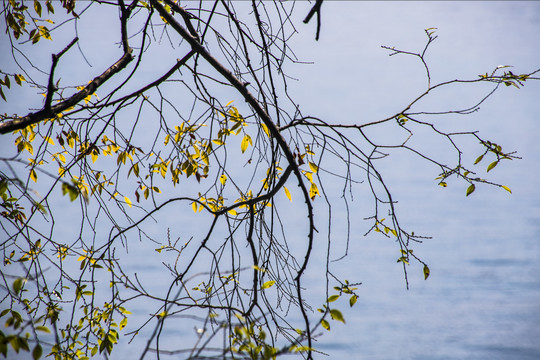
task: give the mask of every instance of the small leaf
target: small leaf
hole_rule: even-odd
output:
[[[327,320],[323,319],[322,318],[321,323],[322,327],[329,331],[330,331],[330,325]]]
[[[126,196],[124,196],[124,199],[127,204],[130,208],[132,207],[132,203],[130,199]]]
[[[79,192],[78,188],[67,183],[63,183],[62,185],[62,189],[63,195],[64,195],[68,194],[72,202],[78,198]]]
[[[225,184],[227,180],[227,176],[224,174],[223,173],[220,177],[220,181],[222,185],[226,185]]]
[[[493,161],[495,162],[490,163],[487,168],[487,172],[488,172],[494,168],[498,163],[498,161]]]
[[[51,145],[55,145],[54,141],[50,138],[50,137],[46,136],[43,138]]]
[[[401,257],[396,261],[399,262],[397,263],[402,262],[408,265],[409,263],[409,262],[407,258],[408,257],[403,256]]]
[[[430,274],[430,270],[428,266],[424,264],[424,265],[423,271],[424,275],[426,281],[427,279],[428,278]]]
[[[157,315],[158,318],[162,318],[166,317],[168,313],[166,312],[168,311],[164,311]]]
[[[475,191],[475,186],[476,185],[472,184],[467,188],[466,192],[466,196],[468,196]]]
[[[18,278],[13,282],[12,287],[14,291],[17,295],[21,290],[23,286],[26,281],[24,278]]]
[[[315,173],[318,171],[318,166],[312,162],[309,162],[309,166],[312,172]]]
[[[286,195],[288,199],[292,202],[292,198],[290,192],[287,188],[287,187],[284,186],[283,188]]]
[[[241,150],[243,154],[247,149],[250,143],[251,144],[252,144],[252,140],[250,136],[246,134],[243,139],[241,143]]]
[[[43,352],[42,348],[40,344],[37,344],[34,348],[32,352],[32,354],[33,360],[37,360],[40,359],[43,353]]]
[[[34,0],[34,8],[37,14],[41,17],[42,8],[41,5],[38,0]]]
[[[329,302],[333,302],[339,299],[340,296],[338,295],[333,295],[329,297],[327,301]]]
[[[342,314],[339,310],[335,309],[331,309],[330,312],[331,317],[335,320],[345,323],[345,320]]]
[[[37,182],[37,175],[35,169],[31,169],[30,174],[30,178],[35,182]]]
[[[354,306],[354,305],[357,301],[358,300],[358,296],[356,295],[352,295],[350,299],[349,300],[350,307]]]
[[[317,194],[318,196],[319,194],[320,197],[318,189],[316,184],[312,182],[310,188],[310,192],[309,197],[310,195],[311,200],[314,200]]]
[[[45,326],[36,326],[36,330],[41,331],[47,333],[51,333],[51,330]]]
[[[474,164],[478,164],[483,158],[484,155],[480,155],[475,161]]]
[[[261,126],[268,137],[270,137],[270,133],[268,127],[266,126],[267,125],[261,122]]]
[[[502,185],[501,187],[507,191],[512,194],[512,192],[510,188],[506,186]]]
[[[275,280],[272,280],[265,282],[262,287],[262,289],[266,289],[274,285],[275,284]]]

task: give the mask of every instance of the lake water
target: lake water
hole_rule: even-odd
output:
[[[349,280],[362,282],[358,289],[359,299],[354,308],[349,309],[346,301],[335,305],[343,311],[347,324],[332,322],[332,330],[316,340],[315,348],[323,353],[315,358],[383,360],[540,360],[540,180],[540,123],[538,119],[540,86],[531,83],[521,90],[507,89],[484,106],[481,113],[456,121],[460,125],[471,123],[468,128],[480,129],[509,148],[517,150],[524,159],[499,166],[493,170],[496,180],[512,188],[513,194],[497,188],[478,188],[474,194],[466,198],[463,186],[438,187],[434,181],[434,171],[413,160],[398,157],[391,163],[383,165],[388,183],[399,203],[398,211],[403,221],[414,227],[415,232],[434,237],[413,249],[430,265],[431,276],[424,282],[421,268],[411,264],[409,272],[410,289],[406,290],[401,266],[396,263],[396,243],[376,236],[363,236],[369,224],[364,221],[353,221],[349,256],[339,264],[338,272]],[[319,48],[303,49],[303,60],[313,59],[320,65],[297,75],[304,80],[295,91],[313,90],[299,100],[310,112],[334,122],[337,108],[340,114],[357,114],[360,105],[365,106],[358,122],[386,115],[385,106],[398,107],[407,95],[425,85],[407,82],[400,77],[404,73],[412,78],[422,73],[422,68],[409,72],[400,66],[386,68],[378,74],[371,71],[375,65],[385,66],[390,63],[384,52],[373,51],[386,41],[399,41],[396,32],[403,28],[402,39],[429,26],[438,26],[448,41],[438,40],[439,50],[451,45],[451,53],[437,52],[432,61],[438,69],[447,67],[456,71],[432,76],[441,79],[456,73],[478,74],[506,61],[519,62],[529,70],[540,58],[530,35],[539,33],[538,17],[540,5],[523,5],[527,10],[514,6],[515,2],[465,5],[453,3],[408,6],[387,2],[380,4],[357,1],[353,10],[340,13],[328,4],[323,30],[329,29]],[[135,241],[130,244],[129,272],[138,274],[142,282],[164,292],[169,279],[163,275],[166,271],[151,246],[144,248]],[[304,284],[316,301],[324,298],[324,291],[317,276],[317,263],[325,256],[324,252],[315,254]],[[196,336],[192,326],[164,333],[164,343],[188,347]],[[128,326],[131,331],[156,309],[154,304],[142,301],[132,303],[130,309],[133,313]],[[121,343],[110,358],[118,359],[138,357],[142,344],[136,341],[132,344]],[[348,46],[339,46],[345,34],[356,34],[344,26],[355,22],[363,29],[354,31],[365,36],[347,37]],[[355,201],[354,216],[359,219],[370,215],[370,207]],[[495,32],[503,22],[517,25]],[[361,81],[372,85],[359,89],[356,84]],[[409,41],[417,46],[423,39],[419,37]],[[345,59],[339,66],[328,62]],[[362,65],[350,60],[357,56]],[[495,64],[481,62],[492,58]],[[326,100],[313,102],[311,97]],[[180,355],[161,358],[184,358]],[[467,47],[467,40],[476,41]],[[510,59],[508,53],[517,55]]]

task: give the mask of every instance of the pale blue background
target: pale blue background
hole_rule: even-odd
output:
[[[354,221],[349,258],[343,262],[340,272],[345,278],[361,282],[357,306],[348,312],[346,302],[341,303],[348,325],[332,322],[332,331],[318,339],[315,347],[335,358],[346,358],[378,360],[507,359],[540,359],[540,192],[538,188],[540,171],[539,113],[540,83],[526,83],[525,89],[503,88],[481,107],[481,111],[466,117],[443,118],[450,128],[481,131],[484,136],[501,143],[505,149],[516,150],[524,159],[507,163],[493,170],[493,179],[512,188],[513,195],[497,188],[480,188],[466,199],[464,184],[442,188],[433,180],[438,170],[398,153],[381,165],[387,182],[399,202],[398,213],[416,232],[430,235],[434,238],[415,248],[429,264],[432,272],[427,282],[416,268],[410,275],[411,290],[406,291],[401,268],[396,262],[396,248],[393,242],[363,235],[370,223]],[[290,44],[301,61],[313,61],[314,65],[288,66],[289,74],[301,80],[288,84],[304,115],[317,115],[329,122],[365,122],[393,115],[426,87],[423,69],[416,59],[400,56],[390,56],[380,45],[395,46],[404,50],[421,51],[425,41],[424,28],[437,27],[438,38],[428,52],[433,82],[462,78],[473,78],[500,65],[514,65],[515,74],[539,68],[540,2],[346,2],[326,1],[323,6],[323,22],[320,42],[314,42],[315,23],[304,25],[300,23],[311,5],[306,2],[298,2],[297,22],[299,33]],[[476,87],[473,92],[453,89],[435,96],[424,105],[430,109],[450,109],[470,104],[471,96],[478,96],[482,89]],[[135,250],[133,271],[143,272],[148,279],[159,278],[162,266],[137,267],[147,254]],[[356,219],[370,215],[370,203],[355,202]],[[134,343],[113,353],[113,359],[138,354]],[[98,59],[107,64],[119,54],[100,50],[100,58],[90,59],[95,67]],[[308,275],[304,285],[312,290],[321,284],[318,277]],[[101,24],[92,24],[93,29],[107,35],[109,23],[104,16]],[[82,58],[71,52],[75,59],[72,75],[86,79],[87,75],[76,72]],[[439,142],[428,138],[425,149],[437,155]],[[182,344],[181,334],[170,334],[170,341]],[[150,311],[141,302],[139,314],[143,316]],[[471,153],[469,162],[479,154]],[[87,54],[97,54],[88,47]]]

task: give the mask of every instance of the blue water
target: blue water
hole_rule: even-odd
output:
[[[396,154],[393,161],[381,164],[389,185],[399,203],[397,209],[404,222],[416,232],[434,237],[413,248],[429,265],[432,275],[424,282],[421,267],[412,263],[409,269],[409,290],[407,290],[401,266],[396,263],[397,246],[391,240],[375,236],[363,237],[370,224],[360,219],[370,214],[371,201],[367,206],[360,193],[356,202],[351,204],[354,216],[348,257],[336,266],[337,271],[343,278],[362,283],[357,291],[359,298],[354,308],[350,310],[346,301],[334,303],[343,311],[347,324],[332,322],[332,332],[322,331],[314,346],[321,354],[315,358],[383,360],[540,360],[540,193],[539,189],[540,161],[539,84],[532,84],[521,90],[510,89],[482,106],[482,112],[463,119],[452,119],[451,125],[469,124],[468,129],[480,129],[523,156],[523,160],[514,161],[494,170],[496,180],[512,188],[513,194],[497,188],[480,188],[470,197],[465,198],[465,188],[458,186],[438,187],[432,179],[438,174],[423,164]],[[329,56],[314,59],[320,65],[299,75],[303,80],[297,88],[304,111],[337,122],[343,114],[354,114],[347,121],[365,121],[387,115],[386,107],[397,107],[424,84],[408,81],[423,71],[406,60],[388,59],[383,51],[377,53],[380,44],[397,45],[406,40],[417,47],[423,40],[422,28],[429,26],[439,26],[442,36],[431,60],[440,71],[432,75],[440,80],[464,73],[475,75],[502,63],[520,63],[528,69],[540,59],[534,42],[539,31],[538,15],[540,6],[536,4],[492,3],[469,5],[454,3],[415,3],[413,7],[386,2],[379,4],[357,1],[353,10],[340,13],[325,2],[327,14],[322,27],[329,34],[311,49],[305,49],[303,61],[322,53]],[[135,241],[130,241],[128,273],[137,274],[142,283],[165,294],[170,278],[152,244]],[[325,295],[317,272],[325,250],[315,253],[304,283],[316,308]],[[190,324],[164,333],[163,343],[185,348],[197,337]],[[133,330],[158,308],[157,302],[141,301],[132,303],[128,331]],[[111,358],[130,358],[138,355],[146,332],[131,344],[121,343]],[[174,207],[167,211],[169,217],[155,226],[166,240],[163,223],[177,224]],[[503,16],[512,16],[508,23],[519,24],[497,30]],[[182,242],[190,238],[188,231],[177,227],[172,238],[182,232]],[[336,258],[345,251],[342,244],[334,248]],[[428,141],[428,146],[437,154],[439,143]],[[353,32],[344,25],[355,23],[362,28]],[[368,34],[346,38],[348,46],[343,46],[344,34]],[[346,235],[335,227],[334,236]],[[292,222],[298,214],[292,212],[289,217]],[[198,221],[183,218],[184,224]],[[338,222],[343,214],[336,208]],[[380,73],[370,70],[381,65]],[[301,95],[309,88],[313,93]],[[312,97],[325,100],[312,102]]]

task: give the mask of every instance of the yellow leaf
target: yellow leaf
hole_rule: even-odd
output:
[[[316,183],[311,183],[310,192],[310,197],[313,201],[315,197],[315,196],[320,194],[319,193]]]
[[[345,320],[341,312],[337,309],[332,309],[330,310],[330,314],[332,318],[332,319],[345,323]]]
[[[312,162],[309,162],[309,166],[312,172],[315,173],[318,171],[318,166]]]
[[[128,197],[124,196],[125,201],[131,209],[132,206],[132,203],[130,199]]]
[[[246,134],[243,139],[241,143],[241,149],[243,154],[247,149],[250,143],[252,146],[252,140],[250,136]]]
[[[424,265],[423,271],[425,278],[426,281],[427,279],[428,278],[430,274],[430,270],[427,265]]]
[[[35,182],[37,182],[37,175],[35,169],[31,169],[30,174],[30,178]]]
[[[329,331],[330,331],[330,326],[328,322],[328,321],[323,319],[322,321],[321,319],[321,323],[322,327]]]
[[[227,180],[227,176],[224,174],[223,173],[220,177],[220,181],[222,185],[226,185],[225,184]]]
[[[263,130],[266,134],[269,138],[270,137],[270,133],[268,127],[266,126],[267,125],[261,122],[261,126]]]
[[[501,187],[507,191],[512,194],[512,192],[510,188],[506,186],[502,185]]]
[[[238,215],[237,214],[237,212],[233,209],[232,209],[228,211],[228,213],[234,216]]]
[[[55,145],[54,141],[50,138],[50,137],[46,136],[43,138],[51,145]]]
[[[275,280],[271,280],[266,282],[265,282],[262,287],[262,289],[265,289],[270,287],[274,285],[275,284]]]
[[[292,198],[289,190],[284,186],[283,188],[286,195],[288,199],[292,202]]]
[[[472,193],[473,193],[475,189],[475,185],[473,184],[472,184],[467,188],[466,192],[466,196],[468,196]]]
[[[167,312],[165,311],[162,312],[156,316],[159,318],[163,318],[167,316]]]
[[[192,202],[192,208],[195,213],[197,213],[197,204],[196,202]]]
[[[92,151],[91,154],[91,158],[93,163],[95,163],[95,162],[97,159],[99,155],[99,152],[96,151]]]
[[[340,295],[332,295],[326,300],[329,302],[333,302],[339,299]]]

